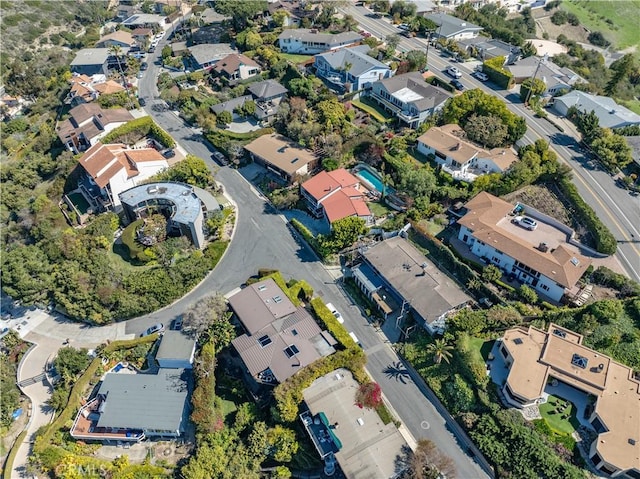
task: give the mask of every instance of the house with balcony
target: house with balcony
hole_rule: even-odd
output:
[[[531,408],[547,401],[549,394],[560,394],[561,388],[575,390],[585,395],[584,402],[589,404],[579,411],[580,422],[590,427],[597,434],[590,445],[585,445],[592,466],[607,477],[618,478],[640,478],[640,407],[640,379],[633,369],[583,345],[583,336],[570,330],[551,323],[546,331],[532,326],[507,330],[497,345],[496,361],[503,362],[507,370],[507,379],[501,381],[502,392],[508,405],[518,408]]]
[[[103,204],[118,209],[120,205],[119,193],[133,187],[167,168],[169,163],[158,151],[152,148],[130,149],[123,144],[103,144],[98,142],[88,150],[77,160],[87,176],[81,179],[80,184],[85,183],[85,191],[98,201],[100,197]]]
[[[278,36],[278,44],[283,53],[302,54],[316,54],[335,50],[349,46],[355,45],[364,39],[359,33],[350,31],[334,34],[321,32],[316,29],[286,29]]]
[[[386,319],[391,315],[402,317],[411,310],[418,324],[422,326],[431,334],[441,334],[445,329],[447,316],[466,306],[472,300],[454,281],[441,271],[422,253],[408,241],[399,235],[380,242],[360,253],[361,263],[353,267],[351,271],[355,282],[361,290],[378,308],[382,316]]]
[[[288,90],[274,79],[269,79],[262,81],[249,84],[248,90],[252,96],[256,106],[255,117],[260,121],[268,122],[274,117],[282,100],[286,97]]]
[[[443,90],[426,83],[420,72],[410,72],[373,82],[367,95],[377,102],[382,107],[396,116],[400,122],[411,128],[416,128],[428,118],[441,109],[451,95]]]
[[[370,47],[365,45],[340,49],[335,51],[319,54],[314,57],[314,66],[318,77],[322,78],[337,89],[348,92],[361,90],[370,87],[373,82],[387,78],[392,75],[391,67],[369,56]]]
[[[234,53],[226,56],[216,63],[212,70],[216,74],[225,78],[230,81],[245,80],[259,74],[261,70],[260,66],[253,60],[242,54]]]
[[[97,143],[101,138],[112,130],[134,119],[134,118],[128,110],[122,108],[104,109],[97,104],[93,103],[84,103],[72,108],[69,112],[71,117],[58,123],[56,130],[59,138],[66,148],[76,154],[84,151]]]
[[[261,136],[245,146],[245,149],[256,163],[263,166],[269,171],[274,174],[288,184],[294,184],[302,177],[312,172],[319,165],[319,158],[311,151],[307,149],[299,147],[296,143],[285,137],[274,133],[275,134],[265,135]]]
[[[330,225],[341,219],[354,216],[363,219],[367,225],[373,224],[373,216],[369,209],[365,200],[366,192],[359,180],[344,168],[328,172],[324,170],[300,185],[301,196],[306,200],[309,211],[317,218],[324,218]]]
[[[435,31],[433,38],[437,40],[439,38],[458,41],[464,39],[477,37],[483,29],[482,27],[450,15],[442,13],[436,13],[425,16],[434,22],[438,27]]]
[[[108,75],[109,61],[111,54],[109,48],[86,48],[78,51],[75,56],[70,65],[70,69],[72,73],[80,74],[90,76],[98,74]]]
[[[442,166],[443,170],[452,175],[454,179],[467,182],[472,182],[479,176],[490,173],[504,173],[518,158],[513,148],[494,148],[490,150],[484,149],[465,139],[464,130],[455,124],[449,124],[441,127],[433,127],[418,138],[418,151],[427,156],[432,155],[436,163]]]
[[[591,259],[582,255],[573,247],[568,244],[566,231],[561,231],[559,236],[543,235],[547,229],[551,234],[558,226],[543,224],[539,218],[537,231],[527,231],[511,222],[515,206],[486,192],[481,192],[464,205],[466,213],[458,220],[459,230],[458,239],[464,243],[474,255],[498,267],[506,274],[512,275],[517,279],[553,301],[560,301],[563,295],[571,291],[590,265]]]
[[[233,340],[232,344],[243,361],[249,376],[258,383],[274,386],[282,382],[313,362],[334,352],[337,342],[327,331],[323,331],[303,306],[296,307],[273,279],[270,278],[247,286],[229,298],[229,304],[246,332]]]
[[[167,30],[171,24],[166,22],[166,17],[163,15],[140,13],[135,13],[135,14],[125,19],[121,24],[123,26],[131,30],[138,28],[148,28],[160,31]]]

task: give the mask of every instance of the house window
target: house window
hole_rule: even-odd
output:
[[[542,284],[541,287],[541,289],[545,290],[543,291],[548,291],[549,289],[549,288],[546,284]]]
[[[265,335],[258,338],[259,345],[260,344],[263,348],[267,346],[272,342],[271,338],[267,335]]]
[[[506,358],[508,357],[508,354],[505,348],[503,347],[501,347],[500,350],[501,354]]]
[[[465,242],[465,244],[468,240],[468,235],[465,234],[463,237],[463,242]]]
[[[287,357],[287,358],[291,358],[297,354],[299,353],[299,349],[294,345],[291,345],[284,349],[284,352]]]
[[[278,295],[274,297],[273,298],[273,299],[275,303],[279,303],[282,302],[282,297]]]
[[[492,259],[493,262],[497,264],[500,264],[500,259],[494,256]]]
[[[292,329],[291,332],[291,333],[293,336],[297,336],[298,334],[298,333],[296,329]]]
[[[260,285],[258,288],[259,291],[265,291],[267,289],[266,285]]]

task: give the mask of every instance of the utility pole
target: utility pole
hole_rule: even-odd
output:
[[[539,59],[538,64],[535,71],[534,70],[534,75],[532,79],[530,87],[525,100],[525,106],[527,106],[531,96],[533,88],[539,69],[543,62],[546,62],[548,58],[548,54],[546,54],[541,58]]]

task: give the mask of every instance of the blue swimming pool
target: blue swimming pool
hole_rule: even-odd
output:
[[[381,180],[375,175],[369,171],[365,169],[361,169],[355,173],[358,177],[374,188],[382,194],[384,191],[384,186]]]

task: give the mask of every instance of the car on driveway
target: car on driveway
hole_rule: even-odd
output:
[[[457,67],[453,66],[451,66],[446,69],[446,73],[450,76],[457,79],[462,77],[462,74]]]
[[[450,82],[450,83],[455,89],[459,91],[463,91],[465,88],[464,86],[459,80],[455,79]]]
[[[155,333],[159,333],[164,331],[164,326],[162,323],[158,323],[150,327],[142,333],[141,332],[140,337],[145,337]]]
[[[475,71],[473,75],[479,80],[483,82],[488,81],[489,77],[484,73],[479,71]]]
[[[332,303],[327,303],[326,305],[338,322],[342,324],[344,323],[344,319],[341,315],[333,305]]]
[[[535,230],[537,228],[538,224],[535,220],[526,216],[515,216],[517,217],[513,218],[512,223],[513,223],[531,231]]]
[[[175,157],[175,151],[172,149],[168,149],[164,151],[163,150],[162,154],[166,159]]]

